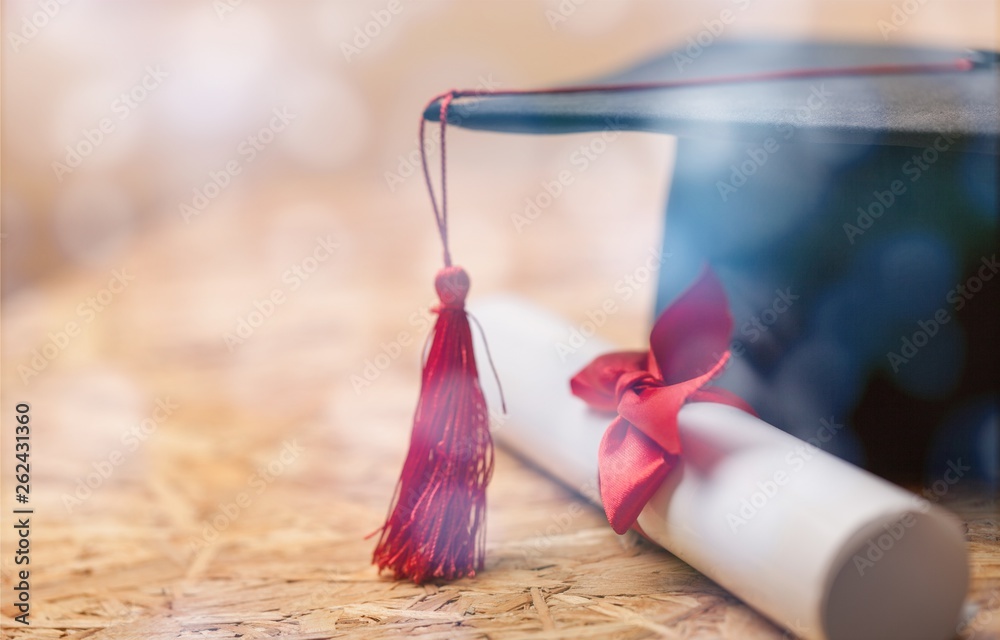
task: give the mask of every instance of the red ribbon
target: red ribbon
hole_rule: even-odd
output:
[[[640,512],[679,460],[682,451],[677,422],[678,411],[687,401],[710,401],[731,405],[753,414],[752,408],[738,396],[720,388],[703,388],[725,365],[729,357],[728,345],[733,325],[725,293],[714,272],[706,267],[694,284],[663,312],[652,329],[649,352],[617,352],[599,356],[571,379],[572,392],[597,410],[618,412],[605,433],[599,449],[599,488],[608,519],[616,533],[622,534],[634,525]]]

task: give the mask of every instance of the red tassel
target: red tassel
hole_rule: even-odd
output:
[[[493,446],[486,403],[479,383],[469,320],[463,304],[470,285],[468,275],[461,267],[448,266],[437,273],[435,287],[441,302],[433,332],[433,339],[423,371],[420,396],[415,415],[409,451],[403,467],[390,510],[372,559],[380,571],[390,568],[396,579],[406,577],[419,584],[431,579],[449,580],[474,575],[483,568],[485,545],[485,491],[493,471]]]

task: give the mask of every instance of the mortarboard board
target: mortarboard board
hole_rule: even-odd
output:
[[[1000,126],[1000,109],[997,104],[996,53],[922,48],[764,41],[760,42],[717,42],[693,59],[682,50],[669,52],[626,70],[586,82],[590,86],[634,84],[716,79],[724,81],[705,86],[682,86],[633,92],[504,95],[477,94],[471,103],[456,99],[449,107],[448,123],[467,128],[505,132],[548,134],[600,131],[612,120],[623,129],[666,133],[686,137],[730,137],[752,142],[772,133],[777,124],[802,122],[801,109],[816,82],[825,83],[824,107],[811,114],[801,137],[812,142],[876,142],[886,145],[923,146],[945,130],[976,139],[980,148],[996,153]],[[763,74],[805,69],[827,70],[896,65],[902,67],[948,63],[960,59],[970,60],[975,68],[969,72],[942,75],[911,73],[869,75],[846,73],[837,76],[767,79]],[[439,107],[436,101],[426,108],[425,118],[439,120]],[[723,80],[758,74],[763,77],[751,84]]]
[[[516,133],[553,134],[617,129],[669,133],[679,137],[664,243],[670,262],[661,274],[656,313],[692,280],[703,262],[711,263],[725,285],[734,316],[733,364],[719,382],[749,400],[765,420],[805,438],[827,425],[850,424],[861,436],[862,446],[846,428],[824,443],[834,452],[902,481],[917,482],[935,433],[945,421],[944,449],[979,453],[971,474],[995,484],[997,463],[981,445],[995,416],[998,287],[987,282],[996,273],[997,157],[1000,122],[996,53],[923,48],[799,42],[718,42],[705,49],[672,51],[619,73],[588,82],[587,86],[682,82],[695,84],[648,90],[457,97],[448,107],[448,123],[467,128]],[[820,72],[779,79],[767,75],[803,69]],[[424,115],[429,120],[439,119],[439,103],[431,103]],[[953,435],[964,429],[967,446],[955,448]],[[964,426],[954,426],[954,415],[977,416]],[[879,68],[874,74],[851,72],[851,68]],[[942,71],[957,60],[971,63]]]

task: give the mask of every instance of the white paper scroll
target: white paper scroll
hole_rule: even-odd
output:
[[[954,637],[969,577],[961,524],[945,510],[731,407],[708,402],[685,405],[678,418],[685,457],[645,508],[638,521],[646,535],[773,620],[803,637],[836,640],[941,640]],[[494,298],[472,306],[471,310],[484,326],[507,401],[508,415],[494,436],[501,442],[578,491],[596,486],[598,443],[611,417],[592,412],[569,391],[569,378],[594,357],[615,348],[591,336],[583,344],[567,342],[570,324],[514,298]],[[479,343],[478,356],[484,389],[492,408],[500,404]]]

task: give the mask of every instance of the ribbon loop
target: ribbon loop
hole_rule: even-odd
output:
[[[683,452],[676,418],[682,406],[690,400],[722,402],[753,413],[748,404],[734,394],[721,389],[702,388],[723,369],[729,357],[728,343],[732,325],[724,290],[712,271],[706,268],[694,284],[660,315],[652,330],[650,352],[618,352],[599,356],[571,379],[571,391],[594,409],[617,412],[617,416],[605,432],[599,450],[599,483],[602,499],[609,522],[617,533],[622,534],[634,525],[640,512],[679,461]]]

